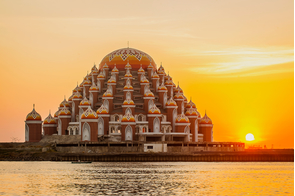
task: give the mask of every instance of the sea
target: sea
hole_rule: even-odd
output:
[[[109,195],[215,195],[294,195],[294,163],[288,162],[283,163],[281,162],[94,162],[90,164],[73,164],[70,162],[6,162],[0,162],[0,195]]]

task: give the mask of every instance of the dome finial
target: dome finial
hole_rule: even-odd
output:
[[[33,108],[35,111],[35,104],[33,104]]]
[[[127,41],[127,48],[129,48],[129,41]]]
[[[179,80],[178,82],[178,88],[179,86]]]
[[[77,82],[77,88],[78,86],[78,80]]]
[[[49,110],[49,115],[51,115],[51,110]]]
[[[64,100],[66,100],[66,95],[64,95]]]

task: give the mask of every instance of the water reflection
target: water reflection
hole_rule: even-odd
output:
[[[125,162],[119,163],[72,164],[68,162],[0,162],[0,195],[31,195],[35,194],[40,195],[112,195],[184,195],[244,195],[248,194],[257,195],[281,195],[294,194],[293,186],[294,182],[294,168],[293,163],[186,163],[182,162],[154,163],[129,163]]]

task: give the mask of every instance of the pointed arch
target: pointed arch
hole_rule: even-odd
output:
[[[177,111],[176,107],[173,111],[173,123],[172,121],[173,128],[173,132],[175,132],[175,123],[177,116]]]
[[[149,85],[145,85],[144,90],[144,95],[149,89]]]
[[[82,115],[84,111],[81,107],[79,110],[79,119],[81,119],[81,115]]]
[[[150,99],[148,103],[148,110],[150,110],[150,109],[153,105],[154,103],[152,99]]]
[[[83,87],[83,98],[87,97],[86,96],[86,89],[87,88]]]
[[[62,129],[61,131],[62,127],[62,123],[61,119],[58,119],[58,135],[62,135]]]
[[[132,114],[132,112],[130,108],[129,107],[125,110],[125,114],[127,114],[127,112],[128,112]]]
[[[29,127],[26,123],[25,126],[25,142],[29,142]]]
[[[106,98],[103,103],[104,105],[107,109],[108,112],[109,110],[109,102]]]
[[[132,135],[133,135],[132,132],[133,131],[131,126],[129,125],[128,125],[125,130],[125,141],[132,141],[133,140]]]
[[[100,93],[101,91],[101,81],[99,79],[97,82],[97,86],[99,90]]]
[[[89,100],[91,104],[92,109],[93,107],[93,96],[92,92],[88,93],[91,94],[89,96]]]
[[[157,80],[156,85],[156,91],[158,91],[159,84],[159,80]]]
[[[112,95],[113,93],[113,89],[111,85],[108,85],[108,89],[111,93]]]
[[[186,126],[184,130],[184,133],[190,133],[190,129],[189,126]]]
[[[153,132],[157,133],[160,132],[160,121],[158,117],[156,117],[153,122]]]
[[[167,96],[167,92],[164,93],[163,103],[163,107],[166,108]]]
[[[126,99],[131,99],[131,93],[128,91],[126,94]]]
[[[196,119],[195,122],[195,141],[198,142],[198,127],[199,129],[198,124],[198,119]]]
[[[99,117],[98,122],[98,135],[104,135],[104,122],[102,118],[103,117]]]
[[[75,103],[76,102],[72,101],[72,107],[71,120],[73,122],[75,122],[76,118],[75,120]]]
[[[184,102],[182,102],[181,106],[181,110],[183,114],[184,112]]]
[[[89,124],[85,122],[83,125],[82,132],[83,130],[82,135],[83,138],[81,139],[84,141],[90,141],[90,136],[91,130]]]

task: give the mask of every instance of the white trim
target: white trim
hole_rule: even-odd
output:
[[[175,126],[186,126],[192,124],[190,123],[175,123]]]
[[[74,98],[71,100],[75,101],[79,101],[83,99],[81,98]]]
[[[102,99],[113,99],[113,97],[102,97]]]
[[[164,93],[169,91],[167,90],[158,90],[158,92],[163,92]]]
[[[136,125],[136,122],[121,122],[121,125]]]
[[[199,122],[199,127],[213,127],[213,124],[200,124]]]
[[[174,109],[179,107],[177,106],[166,106],[166,108],[173,108]]]
[[[116,85],[116,81],[115,83],[111,82],[113,83],[108,83],[106,84],[111,86],[113,85]]]
[[[78,108],[82,108],[83,110],[83,108],[88,109],[86,108],[91,107],[91,105],[79,105]]]
[[[155,97],[143,97],[143,99],[155,99]]]
[[[89,90],[89,92],[99,92],[99,90]]]
[[[163,115],[161,114],[147,114],[148,117],[161,117]]]
[[[184,101],[184,99],[174,99],[174,101]]]
[[[197,119],[199,117],[195,116],[186,116],[189,118],[196,118]]]
[[[81,119],[81,122],[96,122],[97,124],[98,120],[99,119]]]
[[[91,84],[83,84],[83,87],[88,86],[89,86],[90,88]]]
[[[125,92],[126,91],[134,91],[134,89],[124,89],[123,91]]]
[[[148,121],[136,121],[136,124],[148,124]]]
[[[110,117],[110,114],[97,114],[99,118],[100,117]]]
[[[69,116],[59,115],[58,118],[71,118],[71,116]]]
[[[64,108],[65,107],[58,107],[58,110],[60,110]],[[71,107],[67,107],[65,108],[69,110],[70,108]]]
[[[149,85],[149,83],[144,82],[146,83],[144,83],[140,82],[140,85]]]
[[[43,127],[57,127],[57,124],[43,124]]]
[[[35,120],[31,120],[29,121],[25,121],[26,124],[42,124],[43,122],[44,121]]]
[[[126,108],[130,107],[129,108],[131,107],[132,108],[136,106],[134,105],[122,105],[122,108],[128,107]]]
[[[171,122],[167,121],[168,122],[161,122],[161,125],[171,125]]]

